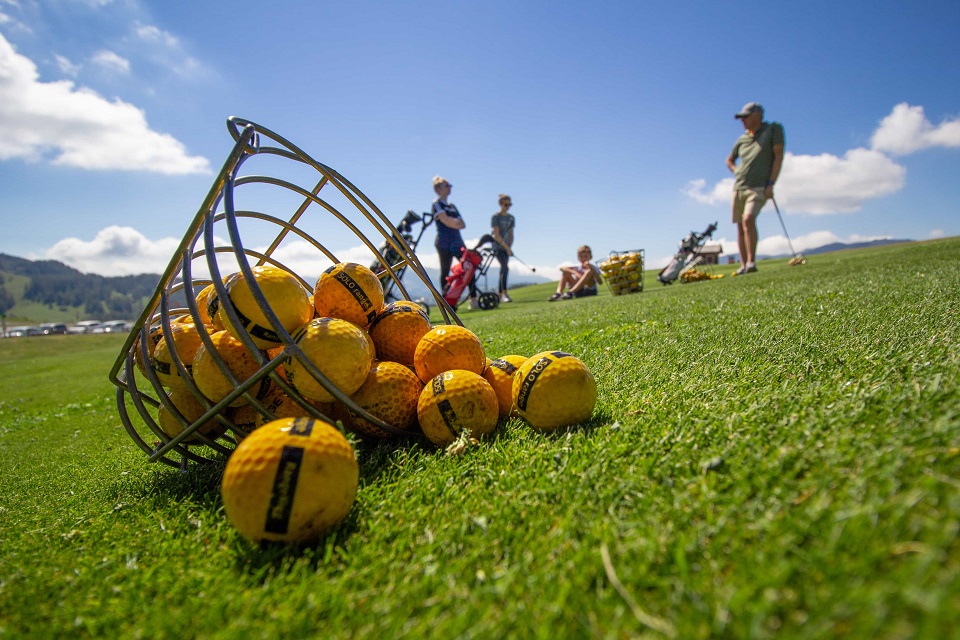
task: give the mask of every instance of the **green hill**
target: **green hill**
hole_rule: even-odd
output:
[[[150,274],[114,277],[86,274],[55,260],[33,261],[0,253],[0,315],[4,315],[7,323],[34,324],[45,322],[74,322],[86,319],[134,319],[142,309],[146,299],[153,293],[160,275]]]

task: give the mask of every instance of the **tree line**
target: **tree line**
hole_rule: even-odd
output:
[[[98,317],[102,315],[123,318],[134,318],[141,310],[143,300],[154,292],[161,276],[152,274],[110,277],[82,273],[57,261],[32,261],[0,254],[0,271],[29,277],[30,281],[24,292],[24,299],[50,306],[82,308],[86,315]],[[0,273],[0,313],[5,313],[17,302],[7,289]]]

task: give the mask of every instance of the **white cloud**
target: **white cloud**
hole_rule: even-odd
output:
[[[945,237],[945,231],[942,229],[934,229],[929,232],[928,236],[930,239],[934,239],[941,238]]]
[[[894,155],[905,155],[924,149],[934,147],[960,147],[960,118],[948,119],[936,126],[927,120],[922,106],[911,106],[904,102],[895,106],[890,114],[883,119],[870,140],[873,149],[890,153]]]
[[[819,215],[856,212],[868,201],[900,190],[904,185],[906,169],[879,151],[857,148],[847,152],[841,157],[829,153],[816,156],[786,153],[781,174],[775,193],[778,204],[794,213]],[[691,181],[683,191],[694,201],[713,206],[730,204],[734,178],[725,178],[707,189],[706,180],[700,179]]]
[[[79,73],[81,66],[72,62],[69,58],[61,55],[55,55],[54,57],[58,67],[63,74],[74,77]]]
[[[210,173],[209,161],[204,157],[188,155],[185,146],[170,135],[151,130],[141,109],[118,99],[108,100],[88,88],[80,87],[69,81],[40,82],[35,63],[17,53],[10,43],[0,34],[0,119],[5,125],[4,136],[0,137],[0,160],[20,158],[38,162],[52,152],[50,163],[93,170],[133,170],[172,174]]]
[[[91,61],[95,64],[104,68],[126,74],[130,72],[130,62],[112,51],[104,50],[100,50],[93,54]]]
[[[691,198],[700,203],[709,205],[730,204],[732,199],[732,194],[734,183],[734,178],[730,177],[719,181],[708,192],[704,192],[707,182],[703,179],[692,180],[683,191]]]
[[[150,240],[138,231],[130,227],[110,226],[99,231],[91,242],[71,237],[59,241],[46,251],[45,258],[60,261],[85,273],[92,273],[108,276],[116,276],[163,272],[180,243],[178,238],[164,238],[157,240]]]
[[[879,151],[858,148],[847,151],[841,158],[831,154],[822,154],[817,156],[785,154],[782,175],[778,182],[775,195],[779,204],[795,213],[806,213],[814,215],[856,212],[867,201],[885,196],[902,189],[905,181],[906,169]]]
[[[854,148],[840,156],[826,153],[818,155],[798,155],[787,152],[776,190],[777,202],[795,213],[818,215],[857,212],[868,201],[895,193],[905,186],[906,168],[891,159],[889,155],[904,155],[932,147],[960,147],[960,117],[946,120],[935,126],[926,119],[923,107],[900,103],[881,122],[871,138],[871,148]],[[733,178],[724,178],[710,187],[704,179],[691,180],[683,191],[693,200],[711,206],[729,203]]]
[[[197,60],[187,54],[176,36],[153,25],[136,23],[134,30],[136,38],[146,45],[150,56],[154,63],[184,79],[196,81],[208,76],[208,70]]]
[[[148,25],[138,24],[135,29],[135,33],[141,40],[152,43],[156,43],[171,48],[176,48],[179,43],[177,38],[169,32],[162,30],[153,25]]]

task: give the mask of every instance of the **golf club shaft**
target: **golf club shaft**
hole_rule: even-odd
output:
[[[522,260],[514,254],[511,254],[511,257],[515,259],[523,265],[530,269],[532,270],[530,271],[536,272],[536,268],[529,265]]]
[[[796,258],[797,254],[794,250],[793,246],[786,228],[784,222],[783,218],[780,211],[775,198],[771,197],[774,206],[776,211],[789,246],[791,252],[793,257]]]

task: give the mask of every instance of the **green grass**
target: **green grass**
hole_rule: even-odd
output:
[[[805,267],[770,260],[749,276],[662,287],[648,274],[645,293],[546,303],[552,285],[522,287],[498,310],[461,313],[492,356],[560,348],[583,358],[598,380],[599,400],[591,422],[549,435],[537,434],[517,420],[504,423],[493,438],[455,458],[422,445],[358,446],[362,482],[354,509],[341,528],[311,548],[247,544],[226,522],[218,492],[218,465],[179,471],[149,462],[121,428],[107,374],[123,340],[109,336],[0,340],[0,637],[432,637],[617,638],[626,637],[945,638],[960,628],[960,260],[960,238],[813,256]]]

